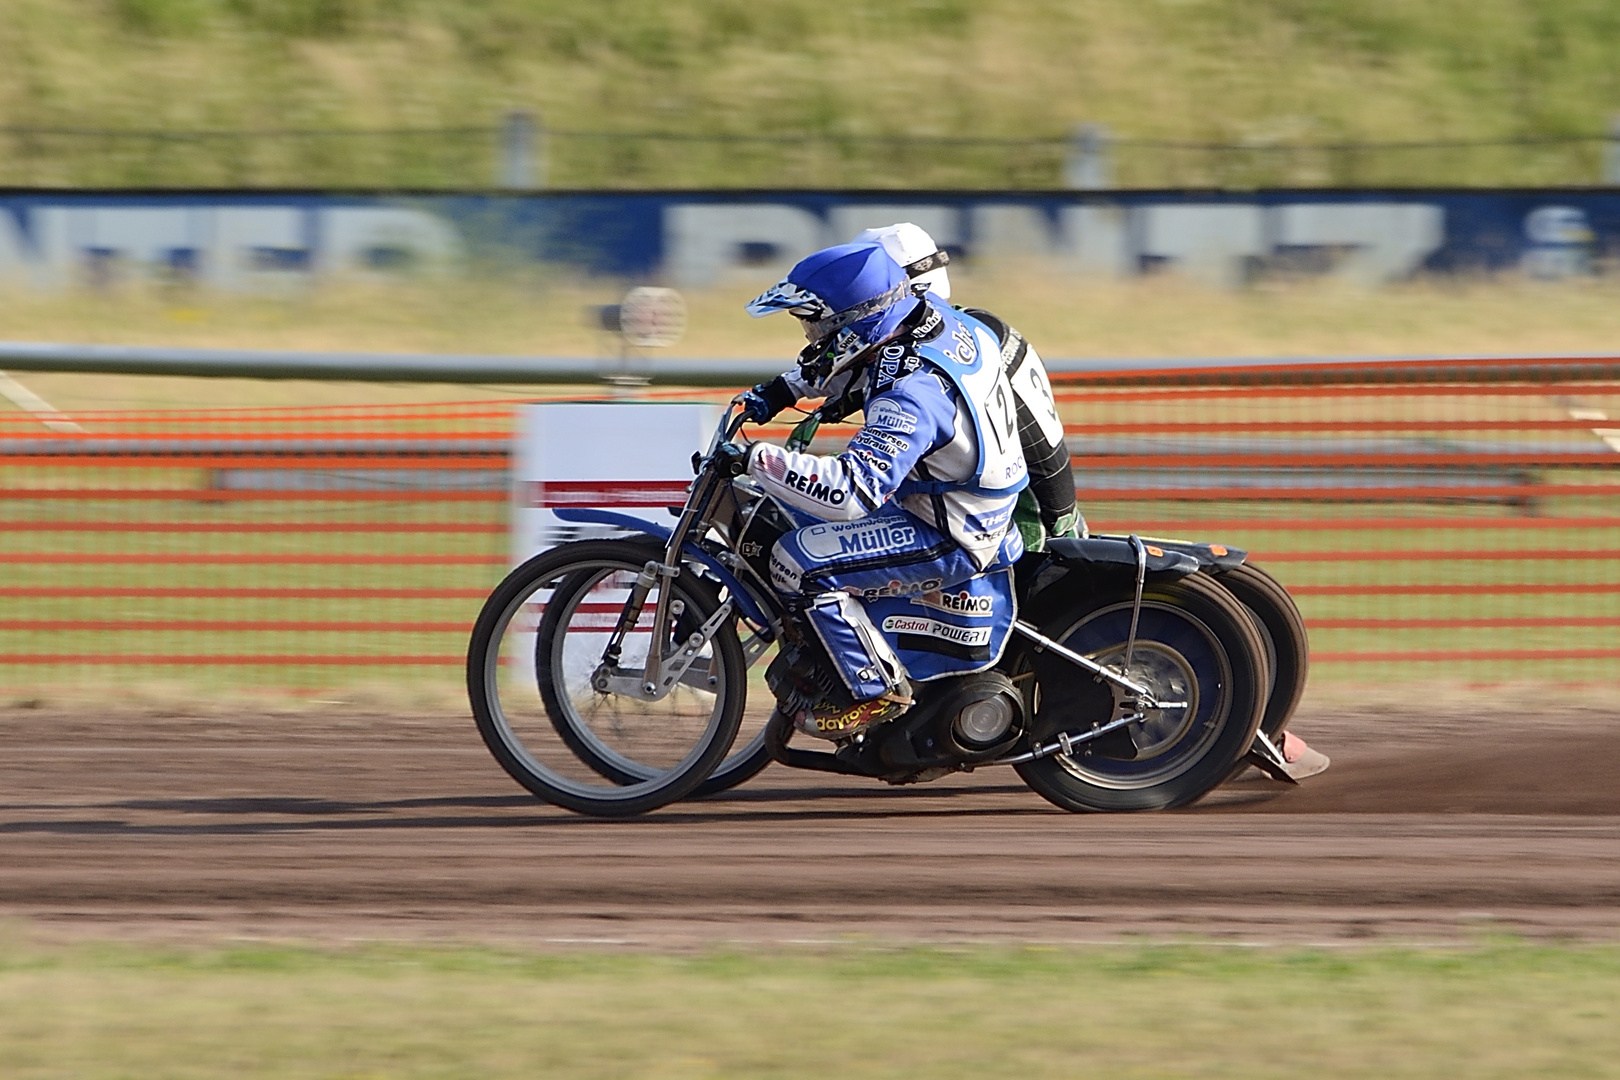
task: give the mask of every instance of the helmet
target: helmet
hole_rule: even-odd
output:
[[[945,268],[949,262],[949,254],[941,249],[927,232],[915,224],[906,222],[875,229],[867,229],[858,234],[853,243],[880,243],[891,257],[905,269],[914,290],[919,292],[930,291],[948,301],[951,295],[950,282]]]
[[[830,379],[855,367],[871,348],[893,336],[917,305],[904,271],[877,243],[855,243],[831,247],[815,253],[796,264],[785,279],[747,304],[747,311],[755,318],[785,310],[797,315],[811,344],[800,356],[806,381],[824,390]]]

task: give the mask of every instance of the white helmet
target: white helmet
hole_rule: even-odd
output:
[[[927,232],[913,223],[905,222],[881,228],[864,230],[854,238],[854,243],[880,243],[892,259],[905,269],[914,289],[930,291],[949,301],[951,293],[949,278],[945,268],[949,261],[949,255],[941,249]]]

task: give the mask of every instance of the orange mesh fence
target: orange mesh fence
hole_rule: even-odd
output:
[[[235,409],[82,413],[50,425],[19,415],[0,416],[0,673],[16,682],[66,682],[109,668],[114,685],[137,667],[190,681],[319,687],[349,682],[344,671],[365,671],[387,680],[423,672],[443,679],[460,663],[479,604],[507,566],[507,476],[512,410],[510,403],[428,407]]]
[[[1620,401],[1620,360],[1537,360],[1175,371],[1087,376],[1059,382],[1054,395],[1068,434],[1081,505],[1094,531],[1211,539],[1247,549],[1290,587],[1310,625],[1318,677],[1612,680],[1620,670],[1620,566]],[[514,402],[438,406],[88,412],[48,426],[24,414],[0,414],[0,681],[67,681],[143,668],[193,680],[320,687],[346,682],[350,673],[455,679],[479,604],[507,566],[508,464]],[[817,449],[835,449],[851,429],[828,427]]]

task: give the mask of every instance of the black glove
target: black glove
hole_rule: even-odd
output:
[[[769,382],[757,385],[740,396],[744,415],[752,422],[758,424],[767,422],[780,412],[796,403],[797,395],[788,385],[784,377],[779,376]]]
[[[746,471],[750,448],[727,442],[720,445],[713,454],[712,461],[716,470],[722,477],[733,478],[743,475]]]

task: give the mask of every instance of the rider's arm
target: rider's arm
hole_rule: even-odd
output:
[[[955,391],[942,378],[924,370],[899,381],[867,403],[864,426],[842,454],[822,456],[791,452],[771,444],[756,443],[748,459],[748,473],[768,492],[784,502],[824,520],[852,520],[872,513],[893,496],[899,485],[923,457],[954,438],[956,421]]]

